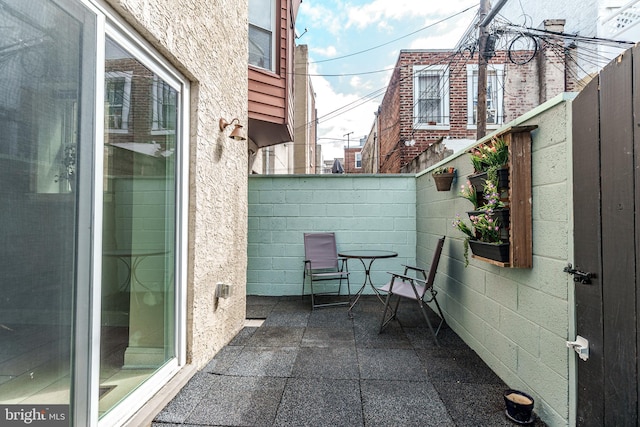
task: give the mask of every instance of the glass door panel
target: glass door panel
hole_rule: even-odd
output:
[[[174,275],[176,223],[176,134],[179,92],[165,81],[140,59],[114,40],[107,37],[105,69],[105,101],[103,229],[102,309],[100,372],[100,414],[107,412],[169,360],[175,357],[174,333],[175,327],[175,279]]]
[[[80,128],[92,129],[93,111],[80,109],[83,86],[88,88],[95,73],[90,56],[83,59],[83,33],[86,29],[83,19],[89,20],[89,30],[95,26],[94,18],[78,12],[79,19],[59,6],[65,1],[2,0],[0,10],[0,183],[0,349],[0,405],[22,405],[25,411],[45,405],[63,405],[66,409],[65,419],[69,421],[69,406],[71,398],[74,295],[76,290],[76,263],[78,219],[77,164]],[[0,424],[11,415],[3,409]],[[86,140],[86,149],[91,152],[92,141]]]

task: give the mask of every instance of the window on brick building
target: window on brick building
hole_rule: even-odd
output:
[[[152,86],[152,130],[155,133],[171,133],[175,132],[176,117],[177,93],[169,84],[158,77],[154,75]]]
[[[106,124],[110,132],[127,132],[128,128],[131,93],[131,80],[132,72],[125,71],[105,72],[105,98],[106,104],[105,106],[107,118]]]
[[[449,126],[449,74],[448,67],[444,66],[414,66],[414,128],[422,128],[432,126]]]
[[[275,46],[275,0],[249,0],[249,64],[275,72],[273,61]]]
[[[361,168],[362,166],[362,152],[359,152],[355,153],[355,168]]]
[[[504,122],[504,110],[503,106],[504,90],[504,69],[503,65],[490,65],[487,70],[487,126],[496,128]],[[467,108],[468,116],[467,123],[469,128],[475,128],[477,123],[478,70],[477,65],[467,65],[467,89],[468,93],[467,100]]]

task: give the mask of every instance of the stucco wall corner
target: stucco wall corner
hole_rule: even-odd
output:
[[[141,33],[165,58],[189,79],[191,84],[189,146],[190,158],[188,230],[187,337],[187,357],[190,362],[201,368],[243,327],[245,315],[247,224],[247,143],[226,138],[229,131],[221,132],[218,125],[219,118],[230,120],[237,117],[242,125],[247,123],[248,68],[247,63],[248,2],[194,0],[187,3],[156,0],[108,0],[109,4],[137,31]],[[213,300],[216,282],[225,282],[233,287],[233,295],[227,299]]]

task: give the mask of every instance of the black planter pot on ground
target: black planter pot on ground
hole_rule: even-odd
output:
[[[534,400],[530,395],[517,390],[509,389],[504,392],[504,399],[506,407],[505,415],[512,421],[524,425],[532,424],[535,419],[532,413],[534,405]]]

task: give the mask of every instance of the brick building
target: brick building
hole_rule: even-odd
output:
[[[374,150],[366,146],[363,151],[379,152],[377,169],[381,173],[397,173],[434,143],[444,141],[445,145],[458,139],[462,145],[466,140],[470,144],[477,138],[476,117],[478,59],[462,52],[450,50],[422,50],[401,50],[387,89],[376,118],[377,138],[367,138],[368,144],[379,144]],[[573,87],[572,83],[567,81],[564,57],[556,51],[543,45],[532,60],[523,64],[515,64],[509,60],[508,51],[496,51],[489,61],[487,76],[487,132],[496,129],[556,95]],[[547,20],[544,27],[556,31],[562,31],[564,20]],[[373,172],[377,168],[373,168],[362,172]]]
[[[362,158],[362,146],[358,146],[354,147],[344,147],[344,163],[343,165],[345,173],[364,173]]]

